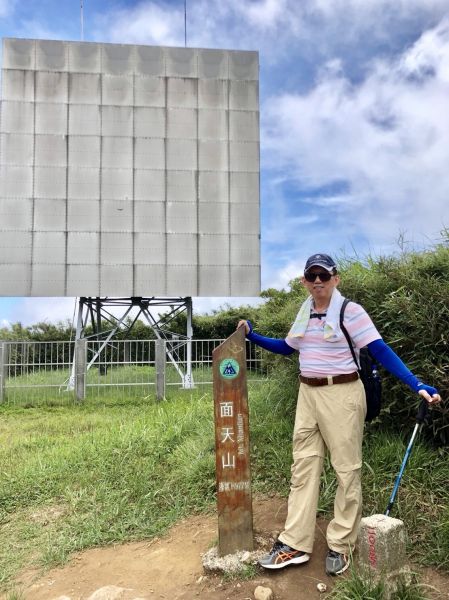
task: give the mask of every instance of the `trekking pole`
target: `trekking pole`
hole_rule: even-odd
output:
[[[428,404],[427,400],[423,399],[420,404],[416,419],[416,423],[401,466],[399,473],[396,478],[393,490],[386,510],[384,515],[389,516],[391,510],[403,475],[404,470],[411,452],[416,436],[423,424],[428,410]]]

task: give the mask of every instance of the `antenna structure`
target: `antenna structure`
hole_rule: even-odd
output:
[[[187,0],[184,0],[184,20],[185,38],[185,47],[187,47]]]
[[[84,24],[83,5],[83,0],[80,0],[80,18],[81,36],[81,41],[84,41]]]

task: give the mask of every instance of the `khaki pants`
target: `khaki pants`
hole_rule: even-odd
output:
[[[329,548],[339,552],[348,552],[355,545],[362,509],[362,500],[360,474],[362,463],[362,442],[366,405],[363,384],[358,380],[354,382],[315,387],[304,384],[300,385],[293,438],[293,458],[291,488],[288,503],[288,513],[284,530],[279,537],[281,541],[298,550],[310,553],[313,547],[320,481],[326,446],[329,452],[332,465],[336,473],[338,485],[334,505],[334,518],[329,524],[326,535]]]

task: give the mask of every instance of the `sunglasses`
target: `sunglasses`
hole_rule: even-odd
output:
[[[330,281],[330,279],[334,275],[328,272],[306,272],[304,275],[305,280],[310,283],[316,282],[315,281],[317,276],[320,280],[322,282],[326,282]]]

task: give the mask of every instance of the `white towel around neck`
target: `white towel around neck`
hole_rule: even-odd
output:
[[[323,332],[323,336],[326,341],[332,338],[340,337],[340,313],[344,298],[336,287],[334,288],[326,315],[325,323]],[[310,295],[303,303],[289,332],[286,337],[304,337],[310,317],[310,313],[313,306],[313,299]]]

